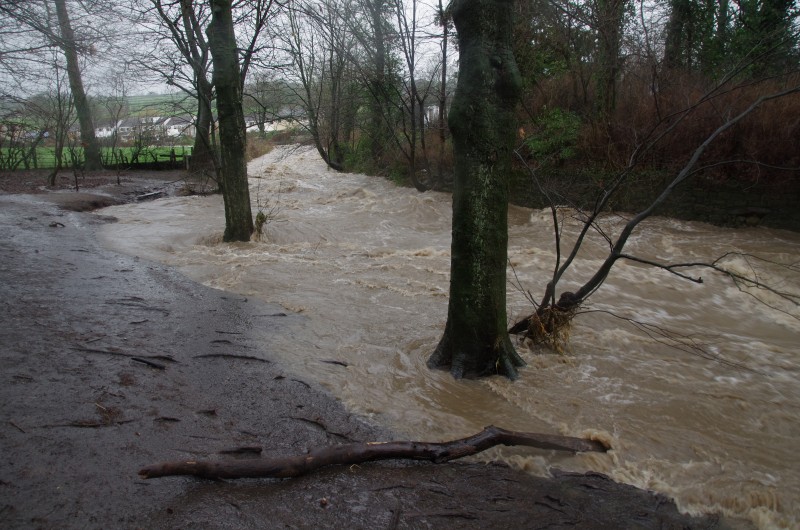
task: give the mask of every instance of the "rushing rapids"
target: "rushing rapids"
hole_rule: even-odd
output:
[[[104,240],[114,249],[176,266],[198,281],[217,288],[278,303],[307,317],[290,332],[272,337],[270,347],[288,368],[325,386],[354,410],[415,439],[440,440],[468,435],[491,423],[508,429],[591,436],[608,441],[614,449],[608,454],[566,457],[524,449],[499,449],[489,456],[503,459],[534,473],[546,474],[549,468],[601,471],[620,481],[665,493],[690,513],[718,511],[754,522],[760,528],[795,528],[800,522],[800,461],[794,448],[800,432],[800,319],[780,299],[756,289],[741,291],[725,276],[706,269],[687,271],[704,279],[702,284],[688,282],[663,270],[631,262],[618,262],[609,279],[574,322],[566,355],[517,346],[528,364],[515,383],[498,377],[477,381],[455,381],[447,372],[429,371],[424,363],[440,337],[446,315],[449,274],[450,196],[398,188],[383,179],[328,171],[312,150],[283,148],[250,163],[252,207],[270,214],[261,239],[247,244],[222,244],[223,214],[221,197],[179,197],[106,209],[120,221],[104,227]],[[772,261],[796,262],[800,245],[800,235],[761,228],[727,229],[696,223],[659,218],[647,221],[629,242],[630,252],[653,261],[707,262],[729,251],[755,254]],[[509,231],[509,314],[516,318],[532,311],[522,287],[539,297],[552,270],[555,256],[549,211],[511,208]],[[591,274],[607,251],[608,244],[599,236],[586,244],[563,288],[577,285]],[[798,290],[797,279],[758,262],[760,277],[785,290]],[[728,269],[748,273],[755,262],[733,256],[724,261]],[[683,349],[670,346],[654,328],[673,330],[682,336]],[[564,239],[574,236],[578,223],[566,214]],[[619,227],[620,217],[610,216],[602,222],[609,232]],[[649,324],[650,335],[630,323],[625,317]],[[703,350],[685,347],[689,340]]]

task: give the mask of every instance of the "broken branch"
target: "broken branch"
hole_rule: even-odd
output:
[[[142,478],[155,478],[168,476],[189,475],[201,478],[215,479],[260,478],[287,478],[300,476],[330,465],[350,465],[379,460],[396,459],[426,460],[435,463],[442,463],[479,453],[496,445],[521,446],[576,452],[604,452],[610,449],[599,441],[564,436],[510,431],[489,425],[479,433],[469,437],[448,442],[436,443],[408,441],[355,443],[315,448],[303,455],[276,457],[243,461],[189,461],[165,462],[145,467],[138,472]]]

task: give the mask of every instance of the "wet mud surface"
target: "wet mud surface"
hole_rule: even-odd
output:
[[[254,445],[271,454],[296,454],[314,446],[348,442],[392,439],[392,433],[352,415],[328,393],[286,373],[270,355],[270,332],[288,327],[302,334],[304,317],[285,313],[284,309],[198,285],[167,267],[104,250],[93,235],[97,226],[114,220],[100,212],[75,212],[98,196],[130,201],[117,190],[102,188],[86,197],[53,200],[52,195],[0,194],[0,481],[0,525],[4,528],[274,528],[728,528],[728,523],[715,517],[693,518],[679,514],[668,499],[615,483],[601,475],[556,474],[552,479],[537,478],[501,465],[460,462],[439,465],[396,462],[327,469],[298,479],[215,482],[187,478],[139,479],[139,468],[163,460],[241,458],[259,458],[251,453],[233,457],[220,452]],[[153,187],[141,185],[137,192],[149,192]]]

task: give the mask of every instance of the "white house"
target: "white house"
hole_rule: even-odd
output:
[[[107,138],[112,136],[117,129],[122,120],[118,120],[120,121],[108,123],[98,126],[95,130],[95,136],[98,138]]]
[[[297,107],[283,107],[276,112],[268,114],[264,117],[263,123],[265,132],[280,131],[297,128],[302,125],[306,117],[304,109]],[[250,115],[245,117],[246,132],[259,132],[259,117]]]
[[[186,136],[191,137],[195,137],[195,124],[193,116],[178,116],[166,118],[159,124],[166,136],[171,137]]]
[[[156,136],[178,137],[182,136],[195,137],[195,124],[193,116],[185,115],[186,116],[162,117],[130,117],[114,122],[103,124],[95,129],[95,136],[99,138],[107,138],[112,136],[115,132],[122,138],[128,139],[136,135],[146,132]]]

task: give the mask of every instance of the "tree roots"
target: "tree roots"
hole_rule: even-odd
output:
[[[566,350],[569,342],[572,320],[579,311],[580,305],[572,305],[565,307],[557,305],[542,306],[536,312],[512,326],[508,333],[522,335],[524,339],[528,340],[535,345],[544,345],[562,355]]]

